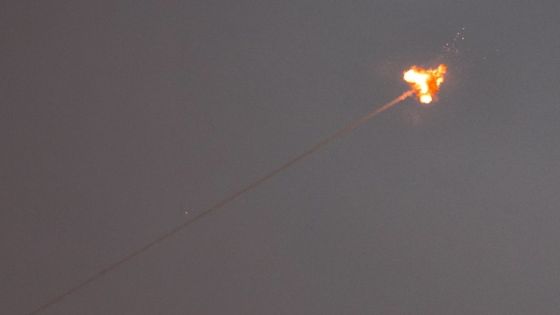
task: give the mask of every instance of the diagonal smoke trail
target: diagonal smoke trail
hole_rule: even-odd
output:
[[[266,174],[252,182],[243,188],[235,192],[197,214],[191,219],[173,228],[141,247],[131,252],[125,256],[104,268],[78,284],[48,301],[27,315],[37,314],[46,309],[60,302],[68,296],[78,291],[129,261],[149,250],[151,248],[163,242],[197,221],[207,216],[235,200],[242,195],[251,191],[263,183],[316,152],[333,141],[349,133],[374,117],[391,108],[404,100],[414,94],[414,91],[407,91],[398,97],[382,106],[351,122],[344,126],[298,155]]]

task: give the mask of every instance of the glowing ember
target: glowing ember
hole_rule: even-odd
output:
[[[405,72],[403,77],[406,82],[408,82],[421,103],[427,104],[432,102],[441,85],[444,81],[444,77],[447,70],[447,65],[441,64],[435,69],[425,69],[417,66],[413,66]]]

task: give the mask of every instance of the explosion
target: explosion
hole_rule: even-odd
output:
[[[441,64],[435,69],[426,69],[416,66],[412,66],[409,70],[405,71],[403,77],[406,82],[408,82],[421,103],[428,104],[432,102],[441,85],[444,81],[444,77],[447,70],[447,65]]]

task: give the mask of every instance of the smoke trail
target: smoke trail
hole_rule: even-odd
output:
[[[186,225],[224,206],[245,193],[250,191],[300,161],[319,150],[333,141],[349,133],[358,127],[362,125],[371,119],[401,102],[407,98],[413,95],[414,91],[407,91],[395,99],[359,118],[351,122],[309,148],[305,151],[271,171],[267,174],[254,181],[242,189],[223,199],[209,208],[203,211],[192,220],[186,223]]]
[[[27,315],[37,314],[53,305],[58,303],[68,296],[78,291],[111,272],[115,270],[120,266],[149,250],[151,248],[163,242],[197,221],[209,215],[235,200],[242,195],[251,191],[260,185],[302,160],[316,152],[328,144],[341,137],[347,134],[376,116],[391,108],[414,94],[412,90],[404,93],[393,100],[342,127],[332,134],[268,173],[257,179],[243,188],[235,192],[197,214],[191,219],[181,224],[162,234],[142,247],[135,250],[99,271],[83,281],[48,301]]]

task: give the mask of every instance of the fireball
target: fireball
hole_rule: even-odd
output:
[[[412,90],[416,95],[421,103],[428,104],[433,101],[441,85],[444,81],[444,77],[447,70],[447,65],[441,64],[435,69],[426,69],[416,66],[412,66],[409,70],[405,71],[403,77],[406,82],[408,82]]]

